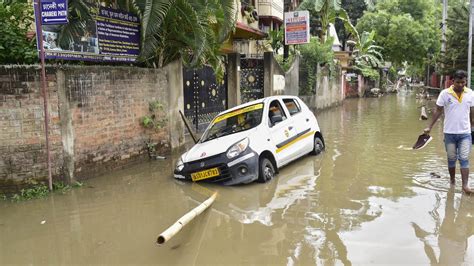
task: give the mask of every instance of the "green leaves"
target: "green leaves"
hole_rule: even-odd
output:
[[[373,30],[371,33],[363,32],[360,37],[357,41],[348,41],[348,43],[354,44],[353,55],[355,64],[354,68],[360,71],[363,76],[375,80],[379,75],[376,69],[381,65],[383,61],[383,57],[380,51],[384,49],[383,48],[374,44],[375,33]]]
[[[382,53],[386,59],[397,65],[401,65],[405,61],[413,65],[422,65],[429,52],[439,51],[441,38],[440,31],[435,15],[437,6],[433,0],[383,0],[377,3],[377,11],[366,12],[362,18],[358,21],[357,28],[359,32],[364,31],[370,31],[374,30],[377,44],[385,48]]]
[[[30,26],[34,22],[33,18],[33,6],[21,1],[11,1],[11,3],[0,1],[0,64],[29,64],[33,63],[37,60],[36,43],[35,38],[28,39],[27,36]]]
[[[441,55],[439,59],[444,65],[443,73],[450,74],[459,69],[465,69],[468,55],[468,35],[469,29],[468,25],[469,21],[469,3],[464,1],[452,1],[450,4],[450,9],[448,10],[447,29],[447,36],[446,51],[444,55]]]
[[[220,46],[227,38],[235,26],[236,13],[233,0],[196,0],[192,1],[182,0],[133,0],[134,5],[137,9],[142,21],[142,47],[140,60],[149,64],[153,64],[159,67],[178,59],[182,59],[184,64],[189,67],[198,68],[205,64],[211,65],[214,69],[218,78],[223,76],[223,60],[219,53]]]
[[[300,91],[300,95],[308,95],[313,92],[316,79],[316,69],[318,65],[323,65],[327,64],[331,65],[334,64],[334,55],[332,51],[332,40],[331,38],[327,41],[325,43],[321,44],[318,39],[313,37],[309,44],[300,45],[301,58],[300,65],[300,70],[302,74],[302,80],[306,79],[306,83],[301,86]]]

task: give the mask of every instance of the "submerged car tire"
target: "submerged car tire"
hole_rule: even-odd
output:
[[[321,153],[325,148],[324,142],[322,140],[319,136],[315,136],[314,141],[312,154],[315,155],[317,155]]]
[[[269,159],[264,157],[265,158],[261,158],[259,162],[259,169],[258,182],[263,183],[264,183],[272,179],[275,175],[275,169],[272,163]]]

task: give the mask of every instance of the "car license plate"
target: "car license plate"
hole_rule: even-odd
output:
[[[205,179],[220,175],[219,174],[219,169],[217,168],[212,168],[210,169],[198,172],[191,174],[191,177],[193,181],[196,181]]]

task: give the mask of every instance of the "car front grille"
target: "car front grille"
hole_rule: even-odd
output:
[[[191,179],[191,174],[197,172],[217,167],[219,170],[220,175],[210,178],[199,181],[208,182],[222,182],[227,180],[231,178],[231,174],[229,169],[227,165],[221,162],[226,160],[220,156],[225,156],[225,154],[220,154],[200,160],[190,162],[185,164],[185,177]],[[200,165],[204,163],[204,167]]]

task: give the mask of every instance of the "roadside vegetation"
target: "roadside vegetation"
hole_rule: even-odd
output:
[[[406,65],[410,72],[421,75],[429,65],[445,73],[464,66],[467,59],[468,1],[460,0],[449,1],[448,18],[447,47],[445,56],[440,54],[441,38],[441,2],[433,0],[392,0],[366,1],[346,0],[337,1],[327,0],[304,0],[297,9],[310,11],[310,27],[311,35],[318,39],[322,46],[329,41],[327,32],[330,24],[334,24],[343,47],[354,44],[355,54],[354,63],[356,73],[371,79],[376,78],[378,69],[385,61],[390,62],[398,70]],[[221,46],[235,28],[236,12],[233,0],[190,1],[184,0],[137,0],[121,1],[103,0],[107,4],[115,3],[118,8],[137,14],[142,22],[141,50],[139,66],[160,67],[180,58],[187,67],[198,68],[205,64],[212,66],[217,74],[218,79],[223,77],[224,69],[224,58],[220,51]],[[25,0],[0,0],[0,64],[33,63],[37,61],[36,42],[31,27],[33,20],[31,5]],[[90,11],[84,0],[69,0],[70,23],[62,27],[60,43],[68,43],[72,35],[81,31],[86,20],[91,19]],[[283,30],[269,33],[268,41],[276,54],[280,54],[283,46]],[[314,43],[290,47],[290,56],[307,51]],[[279,61],[285,70],[289,69],[293,60],[279,57]],[[320,48],[318,58],[326,58],[327,51]],[[319,65],[328,63],[319,60]]]
[[[6,194],[1,194],[0,197],[1,200],[10,201],[23,201],[41,198],[47,197],[49,195],[53,193],[56,194],[64,194],[74,188],[78,188],[83,186],[83,183],[77,181],[71,185],[60,182],[53,182],[53,191],[50,191],[47,185],[41,182],[31,181],[30,187],[21,189],[18,193]]]
[[[410,66],[414,66],[421,69],[428,63],[426,59],[435,54],[439,53],[441,42],[441,32],[440,28],[441,16],[441,6],[438,1],[430,0],[382,0],[377,2],[375,10],[366,12],[358,21],[357,26],[358,31],[374,32],[374,39],[376,44],[384,49],[381,52],[385,60],[390,61],[395,67],[400,68],[405,63]]]
[[[32,25],[34,22],[33,11],[33,7],[25,1],[20,0],[16,1],[0,0],[0,64],[8,64],[12,63],[25,64],[29,64],[37,62],[38,58],[36,50],[36,40],[33,35],[28,34]]]

